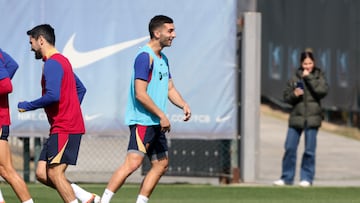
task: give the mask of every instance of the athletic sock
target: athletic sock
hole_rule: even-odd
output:
[[[29,199],[29,200],[22,202],[23,203],[34,203],[33,199]]]
[[[93,194],[89,192],[88,192],[74,183],[71,183],[71,187],[72,187],[76,197],[82,202],[86,202],[90,199],[92,198]]]
[[[114,194],[115,193],[107,189],[106,188],[101,198],[101,203],[109,203]]]
[[[0,190],[0,202],[4,202],[4,200],[1,189]]]
[[[71,203],[78,203],[78,200],[76,199],[70,202]]]
[[[149,199],[148,197],[144,196],[139,194],[137,198],[137,199],[136,203],[147,203]]]

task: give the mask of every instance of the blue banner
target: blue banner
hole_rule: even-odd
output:
[[[98,0],[60,1],[45,0],[23,1],[0,0],[0,17],[2,21],[0,36],[0,46],[16,60],[20,66],[13,80],[14,91],[10,97],[12,125],[12,134],[18,136],[47,136],[50,127],[43,109],[22,113],[17,112],[17,101],[38,99],[41,95],[40,78],[43,61],[34,59],[34,53],[30,51],[29,38],[25,32],[38,24],[49,23],[55,28],[57,49],[70,59],[75,72],[87,88],[87,93],[82,104],[82,108],[88,134],[109,135],[128,135],[128,127],[124,125],[124,117],[132,69],[136,52],[149,40],[148,27],[149,20],[155,15],[162,14],[173,18],[177,35],[171,47],[163,49],[169,59],[171,71],[175,85],[192,109],[192,119],[188,122],[183,122],[182,110],[169,104],[168,116],[172,124],[171,136],[175,138],[232,139],[237,135],[237,122],[236,79],[237,73],[236,58],[236,0],[183,1],[169,0],[122,0],[96,1]]]

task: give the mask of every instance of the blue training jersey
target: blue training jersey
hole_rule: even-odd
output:
[[[149,46],[145,45],[140,51],[135,59],[134,68],[131,80],[128,101],[125,118],[125,125],[132,125],[137,124],[149,126],[150,125],[160,125],[160,119],[155,115],[149,112],[135,97],[135,90],[134,85],[136,79],[140,79],[148,82],[147,92],[150,97],[157,106],[159,108],[166,114],[167,103],[168,97],[168,82],[171,77],[169,69],[168,61],[165,55],[161,52],[161,58],[158,57]]]

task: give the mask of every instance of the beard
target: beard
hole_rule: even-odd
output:
[[[39,51],[41,50],[33,50],[35,55],[35,59],[37,59],[38,60],[43,58],[43,56],[41,52]]]
[[[172,40],[162,40],[164,41],[160,41],[160,46],[163,47],[170,47],[172,43]]]

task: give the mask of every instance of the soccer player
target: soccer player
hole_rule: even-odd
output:
[[[98,202],[100,197],[84,190],[75,184],[68,181],[64,173],[69,165],[76,165],[81,138],[85,131],[84,122],[80,106],[86,90],[82,83],[74,73],[71,65],[67,58],[60,54],[55,47],[55,35],[54,30],[49,24],[41,24],[26,32],[30,40],[31,48],[35,53],[35,58],[44,60],[41,83],[42,89],[42,96],[39,98],[30,102],[27,101],[19,102],[18,107],[19,112],[31,111],[40,108],[44,108],[50,125],[50,135],[43,147],[36,170],[36,176],[38,181],[57,190],[64,202],[69,203],[74,203],[78,202],[77,197],[83,202]]]
[[[13,166],[11,153],[8,141],[10,120],[9,105],[8,96],[12,91],[12,85],[11,80],[15,73],[18,68],[18,65],[14,59],[7,53],[0,49],[0,174],[11,186],[20,200],[24,203],[33,203],[32,199],[25,182],[18,174],[15,170]],[[5,202],[2,194],[0,189],[0,203],[4,203]]]
[[[166,56],[161,52],[163,48],[171,46],[172,40],[176,37],[174,24],[172,19],[166,16],[160,15],[152,18],[149,24],[150,41],[139,52],[135,60],[134,69],[131,81],[127,110],[125,120],[130,129],[130,137],[127,155],[124,162],[113,174],[101,198],[101,203],[109,203],[113,195],[123,184],[128,176],[141,166],[145,155],[151,160],[151,169],[145,177],[141,185],[139,194],[136,203],[146,203],[151,194],[161,177],[166,171],[168,167],[168,148],[165,133],[170,132],[171,126],[170,122],[166,115],[167,100],[169,99],[176,106],[183,110],[184,116],[184,121],[188,121],[191,116],[190,108],[175,87],[170,73],[168,60]]]

